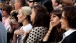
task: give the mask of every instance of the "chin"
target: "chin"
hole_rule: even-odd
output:
[[[66,29],[62,26],[61,27],[62,29]]]
[[[19,20],[18,23],[21,23]]]

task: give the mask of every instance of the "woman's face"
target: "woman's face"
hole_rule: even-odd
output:
[[[34,9],[32,9],[32,12],[30,16],[31,16],[31,21],[34,22],[35,18],[35,14],[36,16]]]
[[[60,22],[60,18],[52,13],[51,17],[50,21],[51,19],[50,23],[51,21],[51,25],[55,26],[59,24]]]
[[[22,14],[20,9],[17,16],[18,18],[18,22],[21,23],[25,20],[25,18],[23,14]]]
[[[67,26],[68,27],[66,19],[65,21],[64,11],[62,14],[62,17],[60,21],[61,23],[61,28],[66,30]]]
[[[15,19],[11,19],[10,17],[9,22],[12,29],[18,29],[19,28],[19,24]]]
[[[19,28],[19,23],[10,23],[11,28],[16,30],[17,29]]]

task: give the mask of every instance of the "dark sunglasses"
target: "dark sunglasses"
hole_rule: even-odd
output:
[[[29,1],[29,3],[36,2],[34,1]]]

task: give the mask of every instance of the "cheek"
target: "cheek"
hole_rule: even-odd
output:
[[[67,26],[67,22],[66,21],[62,21],[62,24],[66,26]]]
[[[14,3],[14,7],[15,5],[17,3]]]
[[[31,21],[34,21],[35,17],[35,15],[33,14],[31,14]]]
[[[16,3],[14,5],[16,9],[18,6],[18,4]]]
[[[5,10],[4,12],[3,10],[2,15],[5,16],[6,14]]]
[[[60,19],[56,18],[55,20],[54,18],[55,25],[58,25],[60,23]]]
[[[23,15],[18,15],[19,20],[22,16]]]
[[[61,28],[64,29],[67,27],[67,22],[64,20],[62,20],[61,23]]]
[[[16,27],[13,25],[11,25],[11,28],[14,29]]]
[[[31,20],[32,20],[34,15],[32,13],[31,16]]]
[[[21,15],[18,16],[18,21],[22,21],[23,20],[23,16]]]

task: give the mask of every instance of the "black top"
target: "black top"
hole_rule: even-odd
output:
[[[7,33],[7,43],[9,43],[11,41],[9,40],[13,38],[14,30],[12,33],[8,32]]]
[[[49,38],[47,42],[40,42],[43,43],[56,43],[62,40],[63,36],[62,35],[64,31],[63,29],[59,34],[56,28],[53,28],[53,29],[50,34]]]

